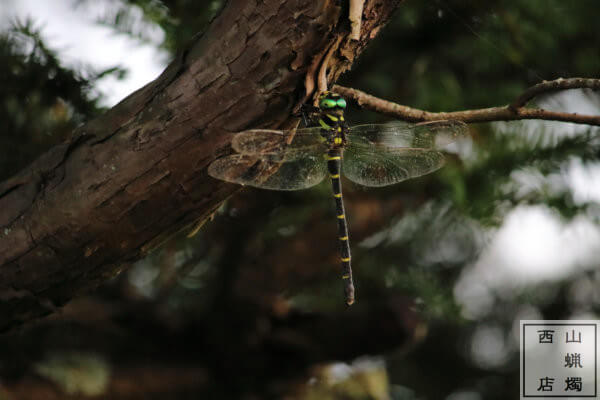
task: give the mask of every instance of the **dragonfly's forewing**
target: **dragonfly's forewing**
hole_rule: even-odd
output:
[[[275,161],[269,159],[268,154],[261,158],[242,154],[235,154],[215,160],[208,168],[208,172],[212,177],[236,184],[247,185],[263,189],[276,190],[297,190],[309,188],[321,182],[327,174],[326,163],[321,153],[309,155],[291,161],[281,162],[277,159],[279,155],[274,155]]]
[[[426,122],[413,124],[400,121],[395,121],[384,124],[368,124],[351,127],[348,137],[350,142],[361,144],[372,144],[392,148],[410,148],[439,149],[448,144],[467,136],[468,130],[467,125],[461,121],[449,120]]]
[[[232,148],[237,152],[241,154],[256,156],[261,157],[265,154],[278,155],[280,161],[285,161],[308,157],[317,153],[321,154],[327,152],[327,144],[325,138],[321,135],[322,129],[317,127],[286,131],[257,129],[244,131],[236,134],[232,140]]]

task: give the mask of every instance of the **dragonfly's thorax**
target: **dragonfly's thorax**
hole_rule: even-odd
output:
[[[346,124],[343,119],[343,115],[335,116],[330,113],[326,113],[321,117],[319,121],[323,129],[322,128],[323,135],[327,140],[331,147],[335,148],[338,147],[343,147],[346,143],[346,135],[348,128]]]
[[[348,131],[348,126],[345,120],[343,109],[335,108],[336,109],[319,110],[318,123],[323,129],[323,135],[328,141],[332,147],[343,147],[346,143],[346,135]]]

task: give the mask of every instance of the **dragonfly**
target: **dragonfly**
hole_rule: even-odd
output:
[[[345,301],[348,306],[355,302],[355,290],[352,273],[348,226],[342,192],[341,173],[350,180],[363,186],[378,187],[390,185],[431,173],[443,166],[445,157],[440,150],[446,145],[466,136],[468,130],[465,123],[455,120],[414,123],[395,121],[390,123],[349,126],[343,117],[347,101],[337,93],[325,91],[318,98],[318,107],[308,105],[303,114],[306,120],[317,126],[287,130],[251,129],[233,135],[231,146],[236,153],[215,160],[209,165],[208,172],[212,177],[228,182],[264,189],[285,191],[307,189],[320,183],[329,175],[335,204]]]

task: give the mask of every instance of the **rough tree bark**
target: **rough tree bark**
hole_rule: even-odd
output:
[[[206,168],[215,159],[228,152],[231,133],[251,127],[277,127],[289,120],[293,109],[305,99],[305,76],[316,74],[326,54],[330,54],[328,76],[331,83],[347,68],[389,18],[401,0],[365,0],[359,41],[351,40],[347,3],[329,0],[230,0],[205,33],[196,37],[157,79],[134,93],[100,117],[78,128],[70,140],[50,150],[22,172],[0,185],[0,331],[24,321],[47,314],[73,297],[119,273],[125,265],[140,258],[175,232],[195,221],[206,218],[239,187],[215,180],[206,174]]]

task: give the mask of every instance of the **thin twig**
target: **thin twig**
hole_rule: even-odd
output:
[[[573,79],[560,79],[552,81],[545,81],[526,90],[511,104],[505,106],[453,112],[430,112],[405,106],[384,100],[355,89],[334,85],[333,90],[343,96],[353,100],[361,107],[403,120],[414,122],[442,120],[449,119],[460,120],[468,123],[502,121],[533,119],[550,120],[600,126],[600,116],[550,111],[542,109],[524,107],[529,101],[540,94],[570,89],[580,89],[585,88],[595,90],[600,89],[600,79],[571,78]]]
[[[322,58],[324,57],[328,50],[328,48],[324,48],[321,52],[314,56],[312,61],[308,68],[305,78],[305,95],[301,102],[299,102],[293,112],[298,112],[301,106],[313,93],[315,89],[315,74],[317,70],[321,65]]]
[[[572,78],[566,79],[561,78],[551,81],[545,81],[535,85],[525,90],[510,106],[511,108],[516,109],[523,107],[531,100],[538,95],[562,90],[586,88],[596,90],[600,89],[600,79],[576,78]]]
[[[335,41],[331,45],[323,60],[322,64],[321,64],[318,76],[318,82],[317,80],[319,92],[323,92],[328,90],[327,70],[329,65],[329,62],[333,54],[339,47],[339,45],[343,36],[342,35],[338,35]]]

